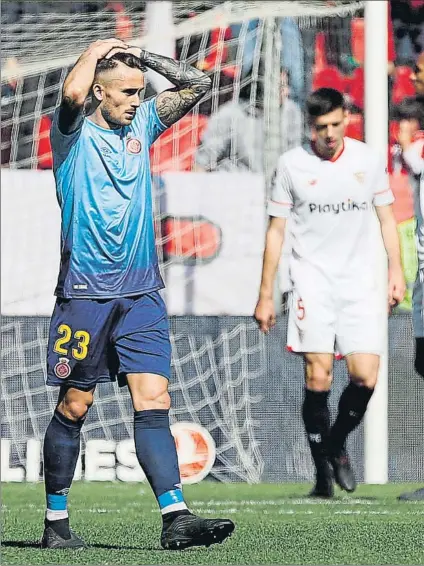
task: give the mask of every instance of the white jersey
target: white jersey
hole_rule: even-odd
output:
[[[394,201],[384,161],[375,151],[364,143],[350,138],[345,138],[342,153],[334,160],[326,160],[319,157],[310,145],[296,148],[285,153],[280,158],[273,184],[272,195],[268,205],[268,215],[279,217],[291,217],[292,251],[290,270],[294,284],[307,273],[319,272],[327,279],[354,279],[357,284],[369,274],[374,280],[377,237],[379,233],[376,229],[374,207],[388,205]]]

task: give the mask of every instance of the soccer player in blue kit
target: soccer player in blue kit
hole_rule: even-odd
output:
[[[120,385],[128,385],[134,409],[134,438],[137,457],[157,500],[163,519],[161,545],[170,550],[221,542],[233,532],[235,526],[230,520],[200,518],[189,512],[183,497],[175,444],[169,425],[170,396],[168,392],[171,352],[166,308],[159,292],[164,286],[159,269],[155,246],[149,159],[149,148],[159,135],[196,105],[210,88],[212,82],[204,73],[186,64],[127,45],[114,38],[92,43],[81,56],[65,80],[60,107],[56,110],[51,135],[57,195],[62,214],[60,271],[56,291],[57,300],[51,320],[47,359],[47,384],[60,386],[58,402],[44,439],[44,467],[47,507],[44,532],[41,543],[43,548],[80,548],[85,544],[69,527],[67,500],[80,449],[80,433],[98,383],[118,379]],[[175,87],[141,103],[146,67],[165,76]],[[86,107],[91,94],[91,106]]]

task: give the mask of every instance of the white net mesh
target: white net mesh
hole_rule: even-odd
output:
[[[172,39],[176,56],[205,70],[212,77],[213,89],[195,110],[158,139],[150,153],[156,198],[158,247],[167,285],[167,303],[171,316],[173,352],[173,420],[199,422],[209,430],[217,444],[217,462],[212,473],[219,480],[300,479],[292,463],[287,471],[279,437],[284,426],[291,443],[286,452],[305,442],[296,411],[303,386],[296,379],[287,390],[279,383],[283,374],[301,375],[302,369],[284,360],[284,371],[271,358],[281,362],[282,335],[266,345],[251,319],[258,288],[265,221],[266,183],[278,154],[301,141],[303,134],[303,103],[324,63],[352,73],[351,22],[364,5],[360,2],[295,2],[172,2],[173,18],[166,30],[149,29],[146,2],[127,2],[117,9],[99,2],[95,11],[88,12],[88,3],[80,2],[74,12],[57,2],[31,3],[31,11],[17,17],[2,10],[2,164],[12,169],[4,174],[3,215],[8,228],[2,241],[2,270],[8,285],[2,295],[2,369],[3,437],[11,440],[12,463],[25,464],[27,438],[41,439],[51,415],[57,392],[44,387],[46,342],[59,256],[58,243],[59,210],[55,202],[48,137],[50,120],[68,69],[91,40],[119,35],[133,44],[149,46],[152,39]],[[132,435],[132,411],[127,391],[110,385],[99,388],[97,400],[84,429],[85,438],[124,440]],[[149,76],[146,97],[157,93],[154,78]]]
[[[173,19],[176,26],[171,30],[164,29],[145,30],[145,9],[148,2],[138,1],[127,2],[118,9],[117,3],[98,3],[97,9],[88,11],[89,3],[79,2],[26,2],[26,11],[20,12],[16,2],[5,3],[2,13],[3,26],[2,35],[2,62],[18,54],[22,62],[21,73],[28,75],[73,64],[83,49],[93,41],[117,34],[135,39],[133,43],[141,46],[148,44],[150,31],[157,39],[171,34],[174,40],[207,32],[216,27],[221,28],[255,19],[294,17],[303,25],[325,17],[348,16],[356,13],[362,8],[364,3],[359,1],[297,0],[291,3],[280,1],[273,2],[247,1],[237,1],[227,2],[208,0],[201,2],[180,0],[173,2]],[[3,71],[3,79],[8,79],[19,74],[10,68]],[[69,4],[74,5],[69,10]],[[143,38],[137,39],[141,34]]]
[[[263,341],[252,324],[236,324],[226,328],[223,324],[217,336],[203,333],[200,324],[197,329],[201,337],[187,331],[196,326],[196,320],[181,320],[173,326],[172,340],[173,352],[173,379],[169,389],[173,399],[171,422],[194,422],[206,427],[215,441],[217,460],[212,472],[214,478],[225,481],[259,482],[263,469],[263,462],[256,437],[259,422],[253,417],[252,408],[261,398],[253,392],[252,381],[264,378]],[[48,335],[48,318],[18,319],[4,319],[1,331],[2,353],[2,437],[11,440],[11,465],[25,464],[28,439],[42,440],[56,403],[57,391],[44,385],[44,377],[46,373],[45,357]],[[96,402],[83,429],[83,442],[93,439],[104,439],[118,442],[132,437],[133,413],[128,392],[111,384],[102,386],[96,395]]]
[[[84,49],[95,39],[116,36],[132,44],[147,47],[172,41],[176,48],[177,56],[208,71],[213,77],[214,85],[211,93],[200,108],[201,115],[214,113],[224,101],[246,99],[254,103],[263,96],[269,101],[268,86],[262,90],[261,83],[267,74],[266,61],[271,65],[268,27],[273,25],[272,38],[281,53],[281,62],[291,74],[292,98],[303,100],[314,74],[317,33],[326,35],[326,56],[330,64],[347,65],[351,54],[350,29],[351,17],[359,12],[363,2],[321,1],[313,2],[172,2],[172,16],[166,25],[149,29],[148,2],[105,3],[65,2],[24,2],[26,11],[17,11],[16,2],[7,2],[2,10],[1,62],[2,66],[2,122],[1,163],[12,168],[51,168],[51,154],[48,136],[50,121],[66,74]],[[193,125],[190,121],[178,126],[173,137],[185,147],[165,148],[169,156],[167,168],[187,169],[191,164],[186,132],[191,129],[191,141],[196,144],[204,126],[204,121],[200,120]],[[151,80],[145,95],[155,94],[155,84]]]

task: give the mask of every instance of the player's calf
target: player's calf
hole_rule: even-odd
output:
[[[347,365],[351,380],[340,397],[337,416],[329,436],[329,454],[336,482],[344,491],[353,492],[356,488],[356,481],[354,473],[345,445],[348,436],[362,421],[376,384],[379,365],[379,356],[372,354],[353,354],[347,357]]]
[[[46,431],[43,450],[46,497],[47,506],[45,520],[45,527],[42,542],[42,548],[79,548],[84,544],[70,529],[67,505],[68,501],[68,495],[72,482],[80,450],[80,435],[85,416],[93,399],[92,392],[81,391],[73,389],[63,389],[60,394],[58,406]]]
[[[306,373],[305,377],[306,383],[302,412],[303,419],[312,457],[315,465],[318,490],[330,496],[332,485],[332,479],[327,475],[328,463],[327,445],[330,428],[330,415],[328,405],[329,390],[332,378],[332,354],[305,354]]]

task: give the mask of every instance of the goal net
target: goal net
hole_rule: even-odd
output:
[[[182,59],[209,73],[213,87],[200,105],[157,140],[151,150],[158,246],[162,270],[167,284],[166,299],[170,316],[173,351],[171,390],[173,404],[170,421],[199,423],[209,432],[216,446],[216,460],[210,474],[218,480],[255,482],[310,479],[312,468],[299,415],[303,386],[301,361],[284,355],[284,316],[271,336],[261,337],[252,319],[259,282],[269,182],[279,154],[300,142],[305,134],[303,111],[305,98],[314,86],[348,88],[354,114],[355,137],[362,137],[362,84],[349,80],[361,70],[360,49],[352,43],[352,26],[360,25],[363,2],[317,1],[287,2],[76,2],[30,2],[29,12],[14,10],[12,2],[2,6],[2,223],[2,379],[2,470],[6,479],[38,479],[40,443],[54,407],[57,390],[45,387],[45,353],[59,257],[59,211],[55,199],[49,131],[64,79],[81,52],[95,39],[117,36],[130,43]],[[112,475],[98,474],[94,479],[139,478],[128,473],[134,460],[122,458],[123,443],[132,438],[132,411],[128,392],[112,384],[100,386],[83,432],[83,467],[89,441],[98,441],[116,465]],[[145,97],[153,96],[168,86],[148,72]],[[280,273],[277,295],[281,304],[288,289],[287,273]],[[352,440],[353,454],[361,471],[360,432]],[[340,367],[341,385],[346,376]]]

